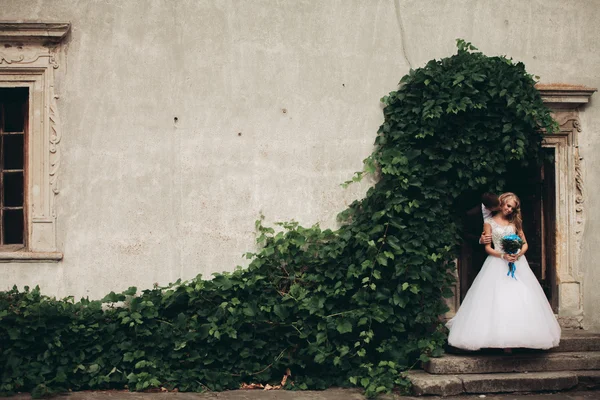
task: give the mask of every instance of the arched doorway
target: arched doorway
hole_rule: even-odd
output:
[[[551,108],[554,118],[560,127],[559,131],[545,137],[543,145],[549,157],[540,169],[521,171],[519,179],[512,180],[512,187],[506,188],[520,195],[526,224],[524,228],[531,248],[527,256],[533,270],[540,281],[562,326],[570,328],[582,328],[583,310],[581,273],[579,265],[581,242],[585,219],[581,159],[578,146],[578,135],[583,134],[579,119],[579,109],[585,106],[596,89],[580,86],[558,84],[554,85],[537,85],[545,104]],[[482,263],[474,254],[483,250],[463,245],[463,250],[457,262],[456,279],[453,298],[446,299],[450,310],[444,317],[451,318],[457,311],[469,285]]]
[[[506,190],[517,194],[521,200],[521,207],[525,232],[529,246],[527,257],[529,264],[545,292],[547,297],[556,313],[558,305],[558,292],[556,284],[556,268],[555,264],[556,242],[556,197],[555,148],[545,146],[544,151],[546,157],[542,165],[532,165],[527,168],[521,168],[509,174],[508,183]],[[462,301],[481,267],[487,255],[483,246],[479,245],[472,241],[464,241],[459,259],[460,301]]]

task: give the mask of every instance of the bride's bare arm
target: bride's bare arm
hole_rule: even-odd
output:
[[[528,250],[528,244],[524,233],[522,230],[518,232],[519,237],[520,236],[524,243],[520,251],[516,255],[517,259],[518,258],[526,253],[525,252]]]
[[[488,254],[496,257],[503,258],[503,253],[500,252],[492,248],[492,244],[491,242],[485,245],[485,249]],[[484,235],[491,235],[492,233],[492,229],[490,224],[486,223],[484,223]]]

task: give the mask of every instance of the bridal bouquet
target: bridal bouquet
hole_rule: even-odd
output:
[[[503,248],[505,253],[510,254],[517,254],[521,249],[524,243],[521,237],[515,234],[511,234],[503,237],[501,241],[502,248]],[[515,279],[515,275],[516,267],[513,262],[508,262],[509,270],[506,276],[511,276]]]

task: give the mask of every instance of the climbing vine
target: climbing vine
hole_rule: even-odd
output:
[[[487,57],[460,39],[456,55],[431,62],[403,77],[397,90],[383,98],[385,119],[377,134],[374,153],[365,160],[365,171],[354,176],[356,181],[365,173],[378,173],[378,183],[340,215],[341,227],[335,231],[282,222],[277,230],[257,222],[261,250],[247,255],[251,260],[249,268],[216,275],[210,280],[195,279],[137,292],[134,288],[119,294],[111,293],[100,301],[56,299],[41,295],[39,288],[0,292],[0,392],[32,391],[37,396],[67,390],[122,388],[141,390],[157,387],[187,391],[236,389],[244,382],[278,383],[288,370],[292,372],[284,387],[288,389],[321,389],[331,386],[360,386],[369,396],[408,386],[401,372],[442,353],[447,335],[438,317],[447,310],[443,298],[449,296],[460,237],[460,209],[476,205],[478,192],[502,190],[511,172],[540,160],[542,132],[556,127],[524,65],[503,57]]]

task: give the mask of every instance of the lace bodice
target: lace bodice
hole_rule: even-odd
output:
[[[501,241],[504,236],[517,233],[514,225],[510,224],[506,226],[499,225],[493,218],[488,218],[484,221],[491,225],[492,231],[492,238],[494,249],[503,252],[503,247],[502,249]]]

